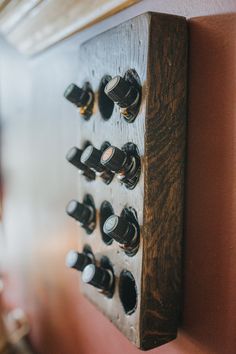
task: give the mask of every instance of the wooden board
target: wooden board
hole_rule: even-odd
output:
[[[125,8],[139,0],[84,0],[69,0],[65,1],[61,0],[35,0],[31,1],[25,0],[18,0],[16,1],[6,1],[2,3],[2,11],[0,14],[0,31],[7,39],[11,43],[19,50],[26,54],[34,54],[54,44],[60,40],[92,24]]]
[[[79,55],[79,68],[77,84],[81,86],[88,80],[97,96],[101,79],[105,75],[124,75],[128,69],[135,69],[139,76],[142,87],[142,101],[139,114],[133,123],[127,123],[121,116],[116,106],[110,120],[104,120],[96,103],[92,117],[88,121],[78,117],[78,147],[82,148],[87,140],[98,149],[106,141],[120,148],[128,142],[136,143],[141,157],[142,170],[139,182],[133,190],[128,190],[115,179],[108,186],[99,179],[90,183],[80,176],[78,182],[78,195],[74,196],[81,202],[86,194],[92,195],[97,209],[97,227],[91,235],[87,235],[83,228],[79,232],[79,250],[83,250],[85,244],[90,246],[98,263],[104,255],[108,257],[113,267],[116,279],[115,291],[113,297],[109,298],[101,294],[91,285],[81,284],[82,291],[132,342],[142,349],[148,349],[165,343],[175,338],[177,333],[181,285],[181,247],[183,231],[183,195],[185,144],[186,98],[187,36],[186,22],[184,18],[160,14],[148,13],[137,17],[117,27],[94,38],[81,47]],[[115,241],[110,246],[103,242],[99,226],[100,208],[104,199],[110,202],[116,215],[120,215],[124,207],[131,207],[136,210],[141,231],[139,251],[133,257],[127,256]],[[123,270],[129,270],[135,279],[137,291],[136,310],[130,315],[125,314],[119,294],[120,276]]]
[[[61,97],[66,85],[78,77],[78,46],[82,33],[27,61],[1,38],[1,85],[2,153],[4,180],[4,223],[5,245],[4,249],[5,279],[4,301],[10,307],[22,307],[29,316],[31,325],[30,337],[37,353],[50,354],[54,353],[87,354],[141,354],[136,348],[80,293],[77,274],[64,266],[64,258],[68,249],[76,247],[78,225],[65,214],[65,205],[69,199],[76,196],[75,186],[78,176],[78,172],[65,161],[65,152],[76,143],[76,124],[79,117],[73,107]],[[188,16],[205,15],[219,12],[228,14],[217,16],[207,16],[191,20],[188,24],[190,33],[188,125],[187,198],[185,237],[184,292],[183,314],[177,339],[152,351],[156,354],[235,354],[236,274],[236,211],[235,196],[236,188],[234,172],[236,132],[234,128],[236,101],[235,59],[236,14],[231,14],[230,1],[219,2],[173,1],[154,1],[156,11],[186,14],[188,6]],[[90,30],[95,34],[108,26],[104,23]],[[137,6],[128,10],[126,16],[133,17],[137,12]],[[115,17],[122,21],[123,13]]]

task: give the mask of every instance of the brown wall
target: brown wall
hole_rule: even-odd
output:
[[[200,353],[232,354],[236,352],[236,245],[235,230],[236,194],[234,145],[236,136],[235,122],[236,114],[236,15],[206,16],[210,14],[233,11],[234,1],[187,1],[176,1],[146,1],[86,31],[30,60],[23,58],[2,41],[1,46],[1,112],[3,135],[2,151],[5,195],[4,210],[6,291],[5,300],[8,306],[22,306],[28,314],[32,323],[31,339],[38,352],[44,354],[133,354],[139,352],[92,305],[79,294],[77,273],[64,268],[64,257],[67,250],[77,246],[76,233],[77,225],[64,214],[64,207],[68,200],[76,195],[75,184],[77,172],[66,163],[64,156],[67,150],[76,143],[76,122],[78,118],[73,108],[62,99],[62,92],[67,84],[76,80],[79,74],[77,63],[78,44],[83,40],[146,9],[192,16],[203,15],[203,17],[190,20],[189,93],[189,114],[186,215],[183,319],[177,340],[151,352],[163,354],[191,354]]]

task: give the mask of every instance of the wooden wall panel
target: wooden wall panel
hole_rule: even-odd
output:
[[[4,226],[6,238],[5,259],[5,278],[6,282],[5,303],[9,306],[22,306],[29,316],[32,326],[31,339],[39,354],[101,354],[140,353],[113,327],[114,326],[78,293],[77,274],[64,268],[64,256],[69,248],[77,247],[76,226],[64,213],[64,206],[68,200],[74,197],[77,173],[69,167],[64,158],[65,153],[76,141],[77,116],[73,108],[63,100],[62,95],[65,86],[79,77],[79,70],[77,61],[78,43],[85,34],[81,34],[30,60],[24,59],[1,40],[1,114],[3,133],[2,151],[5,183]],[[234,172],[236,165],[234,149],[236,137],[235,123],[236,101],[235,58],[236,14],[194,18],[189,22],[190,36],[189,104],[186,225],[185,248],[185,269],[183,313],[180,331],[177,340],[151,352],[157,354],[234,354],[236,346],[235,334],[236,322],[236,282],[235,196],[236,186]],[[97,31],[136,13],[126,12],[96,27]],[[188,12],[196,14],[196,7],[192,1]],[[199,2],[199,14],[204,12],[205,2]],[[229,0],[223,8],[221,12],[227,12],[231,5]],[[177,10],[184,15],[186,2]],[[178,5],[177,0],[173,6],[173,13]],[[166,8],[171,8],[170,2],[166,1]],[[95,30],[89,29],[90,34]]]

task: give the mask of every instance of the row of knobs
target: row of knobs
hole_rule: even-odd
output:
[[[94,146],[90,145],[83,150],[73,147],[68,152],[66,157],[69,162],[79,169],[80,173],[84,175],[88,180],[94,180],[96,176],[101,177],[103,181],[107,184],[109,184],[113,178],[114,174],[116,174],[120,182],[125,184],[125,186],[131,189],[136,185],[140,172],[140,161],[139,157],[126,152],[114,146],[110,146],[104,151],[97,149]]]
[[[67,160],[77,168],[81,174],[85,176],[88,180],[94,180],[98,175],[108,185],[116,174],[119,180],[128,188],[132,188],[136,185],[140,172],[140,158],[114,146],[110,146],[103,151],[96,149],[94,146],[90,145],[83,150],[74,147],[70,149],[66,156]],[[66,261],[67,266],[82,272],[82,281],[95,287],[107,295],[111,294],[114,283],[114,276],[111,270],[95,264],[93,254],[86,252],[81,253],[74,251],[70,251],[67,256]],[[140,92],[136,86],[121,76],[116,76],[109,81],[105,87],[104,92],[108,97],[112,101],[119,106],[121,114],[130,122],[134,119],[137,113],[140,100]],[[138,226],[123,216],[112,215],[107,218],[103,225],[103,232],[111,238],[119,243],[122,248],[131,250],[138,247],[139,239],[139,233]],[[94,101],[94,94],[89,86],[80,87],[71,83],[64,93],[65,98],[75,105],[80,108],[80,113],[85,117],[89,117],[92,113]],[[96,210],[87,204],[72,200],[66,207],[67,214],[79,222],[81,226],[92,232],[95,226],[96,214]]]
[[[114,277],[113,273],[110,269],[106,269],[100,266],[94,265],[94,258],[92,254],[87,252],[80,253],[72,250],[68,254],[66,260],[67,267],[73,268],[81,272],[82,272],[82,281],[95,287],[108,296],[112,295],[112,293],[114,286]],[[139,243],[139,229],[137,224],[128,220],[123,216],[112,215],[103,223],[103,232],[111,238],[119,243],[120,247],[131,254],[137,251]],[[81,225],[86,228],[90,228],[91,232],[94,226],[95,214],[96,212],[94,208],[84,203],[80,203],[72,199],[67,206],[66,210],[69,216],[80,222]]]
[[[133,84],[129,81],[123,77],[117,75],[110,80],[105,87],[104,92],[108,97],[112,101],[119,106],[121,114],[129,121],[132,121],[135,117],[140,101],[140,91],[137,86]],[[92,91],[89,87],[79,87],[73,83],[67,87],[64,93],[64,97],[69,101],[75,105],[80,108],[80,113],[84,116],[90,116],[92,112],[94,100],[94,95]]]
[[[110,215],[104,223],[103,228],[103,232],[111,238],[119,243],[122,247],[127,248],[132,248],[137,246],[139,233],[136,225],[128,220],[126,217],[114,215]],[[73,200],[69,202],[66,208],[67,214],[72,217],[80,223],[83,227],[92,229],[94,226],[95,215],[96,211],[90,206],[84,203]]]
[[[114,277],[113,272],[109,269],[105,269],[104,267],[98,266],[94,263],[94,259],[92,254],[83,252],[84,253],[80,253],[72,250],[67,254],[66,261],[66,265],[71,268],[75,269],[82,272],[82,281],[87,284],[89,284],[95,287],[107,295],[111,294],[114,283]]]

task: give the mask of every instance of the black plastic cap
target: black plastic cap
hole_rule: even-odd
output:
[[[73,250],[72,250],[70,251],[69,251],[66,257],[66,263],[67,267],[77,269],[75,270],[82,271],[88,264],[92,263],[92,261],[90,257],[85,253],[79,253]]]
[[[116,215],[111,215],[105,222],[103,228],[104,233],[105,233],[109,236],[114,239],[121,244],[130,244],[133,240],[136,234],[136,229],[134,225],[128,221],[124,217],[120,217]]]
[[[66,156],[66,158],[68,161],[79,169],[84,170],[85,166],[80,160],[82,154],[82,150],[77,148],[78,147],[72,147],[68,152]]]
[[[66,210],[67,214],[75,219],[84,225],[87,225],[92,216],[92,211],[87,205],[80,203],[75,200],[71,200],[68,204],[66,208]]]
[[[101,157],[101,164],[106,167],[110,170],[114,172],[118,172],[121,170],[125,163],[127,159],[127,156],[125,152],[118,148],[113,146],[110,146],[104,151]]]
[[[83,152],[80,159],[82,163],[95,170],[99,172],[101,172],[105,169],[104,168],[101,164],[100,161],[102,153],[102,152],[91,145],[89,145]]]
[[[121,107],[127,107],[131,105],[135,101],[138,94],[138,92],[135,87],[134,87],[127,81],[120,76],[116,76],[110,80],[105,87],[104,91],[107,96]]]
[[[90,284],[97,288],[104,290],[109,290],[112,284],[112,277],[111,273],[107,270],[96,266],[93,264],[88,264],[84,269],[82,275],[82,282]]]
[[[93,171],[86,166],[86,165],[81,162],[81,156],[83,151],[82,150],[77,148],[78,147],[72,147],[68,152],[66,156],[66,159],[77,168],[81,171],[83,171],[83,175],[89,179],[87,180],[94,180],[96,176],[95,175],[94,171]]]
[[[74,84],[75,83],[71,83],[67,88],[64,93],[64,97],[72,103],[79,107],[81,107],[85,106],[88,102],[90,98],[90,96],[88,92]]]
[[[126,96],[130,89],[130,86],[128,82],[120,76],[116,76],[110,80],[105,87],[105,93],[115,102],[119,102],[122,98]]]

